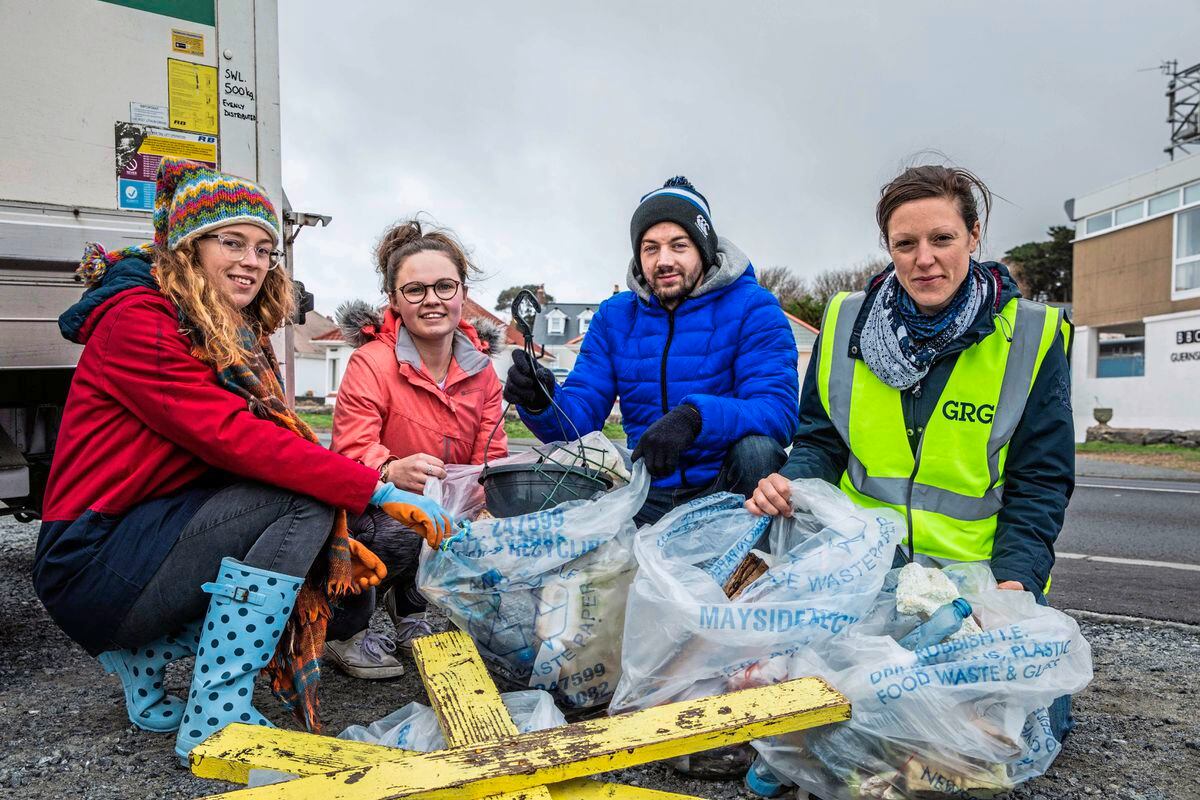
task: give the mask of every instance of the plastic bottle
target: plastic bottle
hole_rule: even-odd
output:
[[[929,619],[899,640],[901,646],[914,651],[933,645],[939,644],[959,630],[964,619],[972,614],[972,608],[964,598],[958,598],[944,605],[932,614]]]
[[[760,754],[756,756],[744,779],[746,787],[752,792],[762,797],[771,798],[781,796],[793,784],[779,777],[766,763]]]

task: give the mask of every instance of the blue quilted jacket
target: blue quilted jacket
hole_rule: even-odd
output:
[[[553,396],[562,414],[552,406],[538,415],[519,408],[524,423],[543,441],[567,440],[601,428],[619,396],[628,447],[632,450],[646,429],[673,407],[686,402],[699,410],[703,426],[691,449],[682,456],[680,471],[655,481],[655,487],[702,486],[714,481],[731,446],[746,435],[766,435],[786,446],[798,425],[797,351],[791,328],[775,297],[757,283],[749,259],[729,241],[721,237],[717,264],[677,309],[668,312],[649,291],[636,261],[631,261],[627,279],[630,289],[602,302],[591,322],[574,369]]]

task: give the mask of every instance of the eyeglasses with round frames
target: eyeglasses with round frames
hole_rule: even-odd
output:
[[[402,295],[406,301],[412,304],[421,304],[427,296],[429,290],[432,289],[437,297],[444,301],[451,300],[458,292],[462,282],[452,279],[441,279],[432,284],[427,284],[417,281],[407,283],[397,289],[396,293]]]
[[[243,262],[252,249],[260,261],[266,261],[268,271],[272,270],[279,266],[284,256],[284,252],[263,246],[251,247],[242,239],[218,233],[201,235],[196,239],[214,239],[218,241],[225,256],[234,261]]]

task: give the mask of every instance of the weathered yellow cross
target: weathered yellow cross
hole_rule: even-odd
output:
[[[317,735],[238,724],[230,725],[193,750],[189,760],[196,776],[246,783],[250,768],[270,769],[302,776],[298,780],[211,796],[257,800],[381,800],[401,797],[437,800],[687,800],[687,796],[590,780],[590,775],[845,720],[851,715],[849,701],[818,678],[807,678],[519,735],[471,639],[455,630],[417,640],[413,654],[448,747],[444,750],[425,754]]]

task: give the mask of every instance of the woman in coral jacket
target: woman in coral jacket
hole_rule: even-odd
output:
[[[330,601],[378,583],[387,574],[377,558],[346,534],[346,510],[358,514],[371,502],[385,507],[436,542],[449,531],[449,519],[434,502],[379,481],[379,472],[324,449],[285,403],[268,337],[291,313],[295,288],[280,264],[278,216],[263,190],[252,183],[185,160],[164,159],[158,174],[153,243],[111,254],[90,244],[78,273],[88,287],[81,300],[59,318],[63,335],[84,346],[70,389],[47,489],[33,575],[36,592],[56,623],[122,681],[129,720],[146,731],[177,732],[176,751],[180,757],[229,722],[269,725],[251,703],[255,676],[265,667],[276,695],[311,729],[319,729],[316,689]],[[165,665],[194,654],[195,666],[187,702],[164,693]]]
[[[362,302],[348,304],[338,311],[344,337],[356,347],[339,385],[334,414],[332,449],[373,469],[402,489],[420,494],[430,477],[444,478],[446,464],[478,464],[507,455],[507,438],[502,424],[502,387],[476,329],[462,318],[469,274],[474,270],[462,246],[450,231],[424,228],[418,220],[397,224],[385,233],[375,253],[387,305],[381,312]],[[353,598],[331,629],[326,651],[331,660],[350,675],[368,679],[393,677],[403,669],[391,653],[397,644],[409,650],[412,639],[430,631],[424,616],[425,601],[414,588],[421,537],[373,507],[350,522],[351,533],[378,554],[390,571],[384,603],[396,629],[395,640],[372,633],[366,627],[372,607]]]

